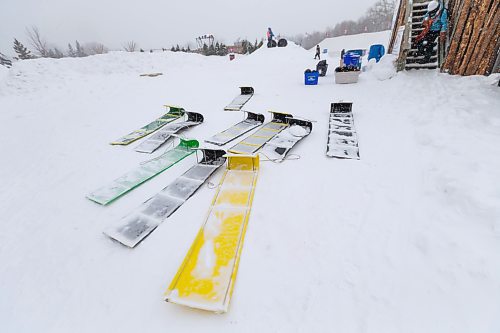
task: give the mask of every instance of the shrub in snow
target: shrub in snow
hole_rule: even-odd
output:
[[[31,59],[35,58],[27,48],[20,42],[16,39],[14,39],[14,44],[13,48],[17,55],[16,59],[20,60]]]

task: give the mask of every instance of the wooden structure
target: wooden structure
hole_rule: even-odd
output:
[[[215,40],[214,35],[210,34],[206,34],[196,38],[197,45],[199,50],[203,49],[203,46],[206,45],[209,47],[212,46],[214,46],[214,42]],[[208,41],[208,45],[207,43]]]
[[[399,5],[395,8],[394,19],[391,37],[389,42],[388,53],[392,53],[396,47],[399,51],[401,45],[394,45],[398,42],[401,44],[402,42],[401,40],[397,41],[398,33],[400,27],[405,27],[407,23],[410,14],[408,11],[410,1],[404,0],[399,0]]]
[[[500,0],[445,0],[445,5],[448,9],[448,20],[449,24],[446,43],[443,49],[439,64],[442,71],[452,74],[463,75],[487,75],[499,71],[500,25]],[[404,69],[404,65],[408,51],[411,47],[409,41],[409,31],[411,31],[411,9],[415,0],[400,0],[395,16],[393,30],[389,47],[389,52],[398,51],[398,70]],[[406,27],[402,37],[398,39],[398,30],[401,35],[402,26]],[[396,46],[397,42],[402,44]]]

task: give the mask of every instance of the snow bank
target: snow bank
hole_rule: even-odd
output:
[[[391,54],[387,54],[382,57],[378,63],[377,63],[375,59],[370,59],[367,66],[362,69],[367,73],[364,73],[364,77],[372,76],[381,81],[387,80],[395,76],[397,72],[396,71],[396,66],[397,56]]]
[[[5,79],[5,78],[8,74],[9,70],[8,68],[4,66],[0,66],[0,82]]]
[[[228,61],[224,57],[206,57],[196,54],[191,54],[171,52],[141,53],[130,53],[122,51],[117,51],[102,55],[96,55],[83,58],[39,59],[16,62],[10,71],[13,79],[8,82],[6,89],[11,88],[11,92],[16,91],[30,90],[34,92],[44,88],[58,88],[64,89],[69,80],[83,77],[120,75],[127,77],[137,76],[143,73],[160,72],[182,75],[186,68],[209,66]],[[151,78],[140,78],[146,80]]]
[[[326,48],[328,50],[330,57],[339,57],[342,49],[348,50],[349,49],[364,49],[369,50],[369,47],[374,44],[382,44],[387,49],[390,38],[391,32],[390,30],[384,31],[371,33],[351,35],[342,36],[330,38],[326,38],[321,42],[319,44],[322,50]],[[312,51],[315,47],[311,49]]]

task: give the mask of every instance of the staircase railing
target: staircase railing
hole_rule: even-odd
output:
[[[409,51],[411,47],[411,38],[412,24],[412,20],[413,0],[408,0],[408,1],[405,13],[405,30],[404,30],[402,43],[399,57],[397,63],[397,71],[401,71],[405,69],[406,59]]]

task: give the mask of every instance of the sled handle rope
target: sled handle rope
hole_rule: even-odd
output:
[[[284,159],[273,159],[261,152],[257,154],[264,156],[264,159],[260,159],[260,161],[267,161],[272,162],[276,164],[279,164],[287,160],[298,160],[302,157],[298,154],[291,154],[287,155]],[[207,188],[212,189],[210,190],[217,189],[219,185],[220,184],[209,181],[206,184]]]
[[[286,160],[297,160],[301,158],[301,156],[297,154],[290,154],[285,157],[286,158],[280,159],[273,159],[269,157],[269,156],[262,152],[257,153],[265,157],[265,159],[260,159],[260,161],[270,161],[277,164],[281,163]]]

